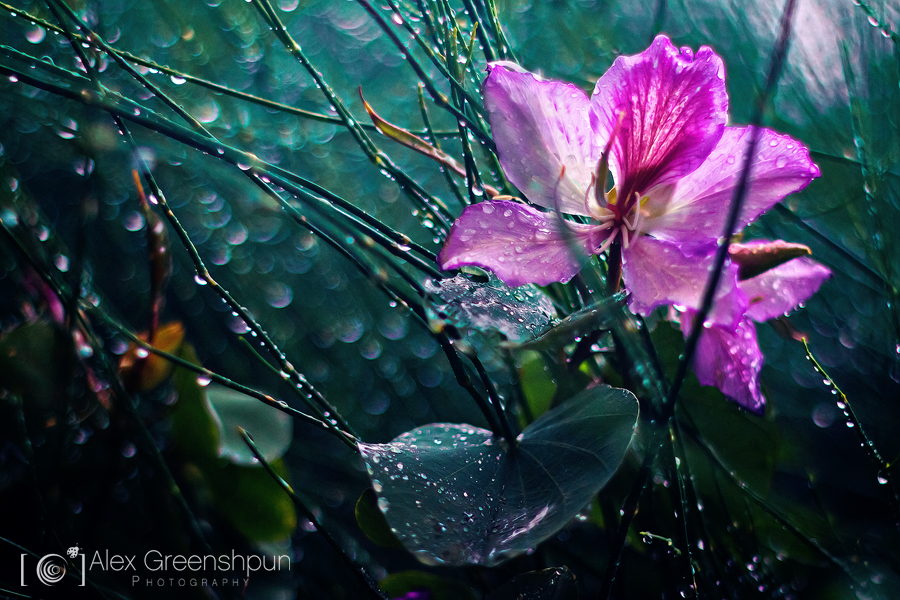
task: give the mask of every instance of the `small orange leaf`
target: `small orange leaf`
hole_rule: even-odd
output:
[[[167,359],[151,353],[147,354],[135,344],[131,344],[127,352],[123,355],[119,366],[121,374],[127,388],[131,391],[147,391],[156,387],[161,384],[171,376],[174,365]],[[184,342],[184,325],[179,322],[170,322],[159,327],[151,343],[157,349],[176,355]],[[143,332],[137,335],[142,340],[147,341],[149,333]]]
[[[169,237],[164,224],[157,214],[152,210],[143,189],[138,171],[132,170],[133,179],[139,195],[141,207],[146,221],[146,234],[149,253],[151,309],[150,330],[150,339],[154,338],[164,303],[167,283],[172,271],[172,259],[169,249]]]
[[[462,177],[467,177],[466,169],[451,156],[410,132],[385,120],[377,114],[371,106],[364,98],[360,85],[359,92],[365,108],[375,126],[381,133],[404,146],[416,151],[434,160]],[[484,190],[489,197],[499,196],[499,191],[492,187],[485,185]]]
[[[739,279],[743,281],[752,278],[795,258],[812,254],[810,248],[804,245],[777,240],[761,244],[746,244],[732,243],[729,247],[729,256],[739,267]]]

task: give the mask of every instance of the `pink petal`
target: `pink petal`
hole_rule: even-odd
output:
[[[808,258],[796,258],[745,281],[738,283],[750,303],[746,315],[757,321],[764,321],[774,318],[794,309],[813,295],[832,273],[828,268]]]
[[[725,72],[722,60],[708,47],[702,46],[695,57],[689,48],[676,49],[666,36],[657,36],[651,46],[640,54],[628,57],[620,56],[597,83],[592,97],[590,118],[597,144],[604,143],[615,129],[621,116],[622,122],[611,152],[611,169],[615,178],[619,198],[631,201],[635,191],[642,196],[657,186],[674,183],[697,168],[707,157],[722,135],[727,116],[728,100],[724,80]]]
[[[734,128],[728,127],[707,160],[694,171],[679,181],[667,205],[652,206],[652,201],[643,207],[651,214],[644,222],[644,229],[659,238],[677,242],[701,238],[715,239],[721,235],[730,203],[740,178],[750,137],[750,128]],[[808,149],[798,141],[770,130],[761,130],[756,148],[756,156],[750,176],[750,187],[743,203],[737,230],[741,229],[788,195],[801,190],[819,175],[819,169],[810,158]]]
[[[591,131],[588,114],[590,103],[584,91],[572,84],[543,80],[526,71],[516,72],[497,64],[490,66],[490,73],[484,84],[484,99],[501,165],[507,177],[530,201],[543,207],[569,214],[586,215],[585,195],[591,182],[591,174],[599,158],[599,152],[591,142]],[[559,181],[563,165],[566,175]]]
[[[447,270],[467,265],[479,266],[493,271],[506,284],[514,287],[530,283],[545,285],[555,282],[566,282],[579,272],[599,243],[599,232],[595,226],[567,222],[563,225],[554,213],[542,213],[522,203],[508,201],[490,201],[468,206],[453,226],[438,259],[441,268]]]
[[[760,415],[764,412],[765,399],[761,393],[759,379],[763,363],[763,356],[758,344],[755,326],[749,319],[741,319],[736,330],[731,331],[716,326],[705,328],[699,339],[697,350],[693,360],[693,368],[701,384],[715,386],[725,395],[745,408]],[[689,311],[681,315],[681,326],[686,338],[689,334],[695,312]]]
[[[623,251],[623,276],[626,288],[631,293],[630,306],[633,311],[645,315],[658,306],[672,304],[691,309],[699,309],[705,287],[713,262],[714,246],[691,249],[642,235],[631,246]],[[747,308],[747,299],[738,287],[737,276],[737,265],[728,263],[722,275],[717,290],[716,301],[707,322],[731,329],[735,327]]]

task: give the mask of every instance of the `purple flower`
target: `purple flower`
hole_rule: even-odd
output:
[[[590,99],[575,85],[542,79],[509,63],[494,63],[485,82],[484,96],[501,165],[508,178],[531,202],[551,212],[509,200],[492,200],[467,207],[454,225],[438,258],[444,270],[472,264],[491,270],[509,286],[569,281],[593,255],[603,252],[617,239],[622,245],[623,274],[632,309],[642,314],[667,303],[697,308],[712,259],[710,249],[721,234],[732,193],[739,179],[749,129],[725,126],[728,105],[722,60],[705,45],[695,54],[688,48],[676,49],[665,36],[658,36],[647,51],[632,57],[619,57],[598,82]],[[803,189],[820,172],[800,142],[768,130],[761,130],[749,190],[739,219],[743,227],[790,193]],[[730,266],[721,284],[712,322],[735,327],[747,308],[735,292],[738,272]],[[603,157],[606,150],[615,188],[604,194]],[[587,217],[588,224],[562,220],[556,212]]]
[[[689,316],[698,309],[733,193],[740,178],[751,129],[726,126],[728,104],[722,59],[705,45],[695,54],[688,48],[676,48],[666,36],[658,36],[647,50],[635,56],[619,57],[597,83],[591,98],[573,84],[545,80],[510,63],[494,63],[484,84],[484,97],[500,162],[507,177],[533,205],[499,198],[467,207],[454,225],[437,260],[445,270],[473,264],[490,270],[510,286],[568,281],[593,257],[618,242],[622,250],[622,273],[632,310],[643,315],[662,305],[676,305]],[[819,287],[829,271],[807,259],[796,259],[765,273],[742,277],[738,261],[727,262],[695,365],[700,381],[717,385],[724,393],[754,411],[763,406],[758,380],[762,359],[751,320],[763,320],[796,307]],[[747,225],[786,196],[802,189],[820,174],[802,143],[764,128],[759,133],[739,226]],[[605,193],[607,166],[616,185]],[[562,218],[562,214],[582,216],[578,222]],[[691,319],[682,319],[683,328],[689,328]]]
[[[763,364],[763,356],[759,347],[753,321],[763,322],[795,309],[815,293],[823,282],[831,273],[829,269],[805,257],[793,259],[749,277],[741,277],[734,292],[744,297],[748,307],[735,328],[712,324],[707,326],[700,337],[693,365],[696,374],[701,384],[715,386],[727,396],[742,406],[758,414],[762,414],[765,401],[760,389],[759,375]],[[740,273],[743,261],[738,257],[741,252],[784,248],[784,242],[756,240],[745,244],[732,244],[729,250]],[[673,319],[680,321],[685,338],[690,334],[696,311],[688,308],[681,314],[676,314]]]

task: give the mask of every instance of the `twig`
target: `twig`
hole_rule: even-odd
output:
[[[239,433],[254,456],[262,465],[279,486],[286,492],[295,505],[322,535],[328,544],[352,570],[356,576],[374,596],[380,600],[388,600],[387,596],[379,587],[373,578],[345,552],[328,531],[324,529],[313,513],[296,494],[290,485],[275,472],[256,447],[250,435],[243,428],[238,427]]]

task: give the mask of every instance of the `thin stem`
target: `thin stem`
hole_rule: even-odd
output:
[[[840,559],[829,551],[815,538],[806,536],[785,516],[776,508],[770,505],[765,498],[755,491],[734,472],[714,448],[712,444],[696,431],[691,431],[690,433],[698,448],[742,491],[761,508],[775,519],[785,529],[837,566],[853,579],[858,581],[859,577],[853,573],[857,570],[849,561]]]
[[[113,58],[116,63],[150,92],[190,125],[195,131],[215,140],[213,135],[196,119],[181,106],[173,100],[154,84],[136,70],[126,61],[111,49],[109,45],[95,32],[83,24],[69,6],[62,0],[52,0],[61,6],[67,13],[70,19],[77,23],[79,28],[85,32],[88,42],[96,45]]]
[[[663,440],[662,435],[666,430],[661,427],[657,427],[637,475],[620,511],[621,518],[611,545],[612,551],[608,561],[599,596],[599,600],[607,600],[610,596],[627,538],[631,523],[637,511],[639,500],[650,478],[651,470],[662,447]]]
[[[305,110],[263,98],[204,79],[110,46],[105,44],[101,49],[114,58],[118,57],[128,62],[146,67],[148,69],[184,82],[197,85],[223,95],[239,99],[268,108],[314,121],[337,124],[345,123],[341,117]],[[48,31],[56,33],[64,33],[64,29],[54,24],[32,15],[4,2],[0,2],[0,9],[16,14],[18,18],[27,20]],[[454,130],[438,130],[433,133],[440,138],[452,138],[460,135]],[[91,43],[91,38],[72,32],[73,39],[83,43]],[[378,131],[374,124],[364,122],[359,124],[366,131]],[[2,51],[19,53],[14,49],[3,46]],[[425,135],[427,131],[411,131],[417,135]]]
[[[168,489],[174,498],[188,524],[188,528],[192,536],[196,538],[207,552],[211,552],[211,548],[204,535],[199,523],[161,453],[152,434],[139,414],[131,396],[126,390],[115,369],[110,365],[106,355],[102,349],[102,344],[97,338],[85,317],[80,312],[78,317],[83,331],[91,343],[95,356],[97,356],[105,376],[115,397],[125,406],[126,410],[137,426],[140,435],[168,485]]]
[[[459,357],[449,338],[445,333],[438,337],[438,341],[448,358],[452,370],[458,384],[466,390],[475,401],[485,418],[492,433],[496,436],[505,438],[502,426],[498,422],[496,413],[492,410],[488,401],[476,390]]]
[[[418,63],[409,56],[409,51],[389,25],[385,22],[383,18],[367,0],[357,0],[362,7],[373,17],[382,29],[403,54],[407,56],[407,61],[413,69],[419,79],[425,86],[433,100],[440,106],[450,112],[457,120],[465,122],[480,139],[494,150],[494,142],[480,126],[467,115],[451,104],[448,98],[438,90],[431,79]]]
[[[866,451],[869,457],[878,467],[877,479],[879,484],[888,484],[892,492],[895,515],[895,524],[900,531],[900,495],[891,469],[894,465],[888,463],[879,452],[874,442],[866,433],[852,406],[850,400],[827,373],[811,352],[807,339],[801,338],[807,358],[812,364],[817,373],[824,378],[823,380],[827,386],[831,387],[834,394],[838,396],[837,407],[843,411],[844,416],[848,418],[847,424],[855,431],[861,445]]]
[[[787,0],[781,19],[781,30],[771,60],[766,85],[758,100],[750,126],[751,134],[741,172],[740,178],[733,194],[726,221],[718,246],[710,276],[706,284],[700,309],[693,320],[693,325],[685,343],[685,349],[665,403],[666,419],[670,418],[674,410],[674,405],[689,369],[699,342],[699,338],[705,329],[704,324],[713,307],[716,292],[728,254],[729,241],[735,231],[743,202],[749,189],[749,178],[755,156],[764,110],[780,76],[791,36],[791,24],[797,0]]]
[[[672,456],[675,476],[677,484],[674,488],[677,501],[680,508],[680,515],[676,513],[676,518],[681,517],[684,551],[688,573],[685,578],[689,582],[685,589],[681,590],[681,597],[696,597],[698,588],[692,567],[693,562],[687,516],[688,510],[688,505],[686,501],[686,489],[682,472],[682,461],[676,449],[676,429],[673,423],[670,419],[669,424],[669,445]],[[690,596],[686,595],[686,590],[690,590]]]
[[[28,71],[14,69],[0,63],[0,73],[15,75],[18,81],[91,106],[97,106],[117,117],[135,123],[235,165],[250,166],[247,170],[271,180],[292,193],[303,194],[301,187],[323,197],[325,204],[331,204],[358,227],[365,227],[367,232],[377,241],[387,239],[394,249],[404,253],[403,258],[412,265],[437,278],[443,277],[435,268],[436,255],[413,241],[407,236],[392,229],[351,203],[315,183],[288,171],[265,162],[253,155],[211,140],[176,124],[129,100],[110,93],[102,95],[87,89],[70,89],[35,77]],[[413,250],[426,259],[410,254],[407,250]],[[109,98],[115,99],[116,104],[109,102]]]
[[[489,63],[497,60],[491,41],[486,35],[487,29],[482,21],[481,17],[472,1],[473,0],[463,0],[465,10],[469,15],[470,19],[477,28],[477,32],[484,56]]]
[[[253,336],[257,337],[279,364],[281,368],[287,375],[298,395],[308,406],[328,422],[352,434],[352,428],[326,400],[288,360],[286,356],[262,328],[248,310],[236,301],[227,290],[212,277],[186,231],[169,205],[164,194],[143,159],[139,159],[141,171],[163,213],[178,236],[192,261],[202,284],[210,286],[220,297],[243,321]],[[114,116],[116,123],[128,142],[135,151],[135,156],[140,157],[136,143],[121,118]]]
[[[510,421],[505,412],[502,401],[499,396],[493,383],[490,379],[477,354],[468,356],[475,367],[484,387],[486,388],[491,404],[496,414],[502,430],[503,436],[509,445],[510,449],[515,448],[516,444],[516,436],[512,429]]]
[[[314,514],[297,495],[289,484],[276,473],[257,448],[251,436],[242,427],[238,427],[239,433],[254,456],[274,480],[288,495],[294,504],[304,516],[322,535],[328,544],[352,570],[355,575],[371,593],[373,597],[383,600],[388,600],[388,596],[381,590],[375,580],[367,573],[363,567],[355,562],[342,548],[328,531],[321,524]]]
[[[759,128],[765,108],[778,80],[786,56],[791,34],[791,24],[797,0],[787,0],[781,19],[781,30],[772,55],[766,85],[758,101],[751,123],[751,138],[738,184],[733,195],[722,236],[715,256],[713,268],[703,294],[703,301],[694,321],[694,325],[685,344],[685,349],[672,385],[660,411],[663,423],[668,423],[674,416],[675,404],[696,350],[707,317],[713,306],[715,294],[728,253],[728,242],[735,230],[742,204],[748,190],[749,176],[759,135]],[[652,444],[632,489],[622,509],[622,518],[616,537],[614,549],[600,595],[601,600],[605,600],[609,597],[626,539],[628,528],[636,510],[638,498],[649,480],[649,459],[655,459],[662,445],[660,441]]]
[[[424,87],[422,83],[417,88],[418,103],[427,134],[436,148],[441,151],[441,146],[434,132],[427,110],[423,91]],[[441,165],[440,169],[444,175],[451,190],[462,205],[466,205],[466,200],[460,191],[459,187],[451,174],[451,170]]]
[[[494,36],[498,44],[498,49],[502,58],[514,62],[518,62],[512,49],[511,45],[506,37],[499,19],[496,4],[493,0],[484,0],[486,9]]]
[[[121,335],[137,346],[155,355],[165,359],[177,366],[192,371],[205,378],[256,399],[269,406],[307,423],[324,429],[334,434],[352,449],[356,450],[357,439],[349,433],[336,429],[328,422],[318,419],[291,407],[286,402],[277,400],[271,396],[249,387],[243,385],[183,358],[155,347],[126,328],[97,307],[83,303],[82,308],[102,321]]]
[[[893,272],[894,256],[889,251],[884,241],[883,214],[879,214],[876,192],[879,182],[869,163],[863,131],[863,110],[859,100],[854,92],[855,78],[850,62],[849,51],[845,42],[841,46],[842,65],[850,99],[851,123],[862,178],[864,183],[863,190],[871,217],[871,226],[874,230],[871,240],[879,261],[885,288],[888,298],[888,306],[894,331],[894,346],[900,342],[900,291],[895,280],[892,276]],[[884,195],[883,190],[880,195]]]
[[[251,0],[288,52],[297,59],[314,80],[363,151],[373,164],[398,183],[405,194],[424,211],[435,214],[435,218],[441,218],[440,201],[433,197],[391,160],[389,156],[378,147],[361,127],[350,111],[305,54],[300,46],[287,31],[271,4],[268,0]]]
[[[116,371],[110,364],[102,349],[102,343],[98,340],[82,311],[74,311],[72,327],[79,326],[85,338],[89,342],[100,368],[114,396],[118,398],[136,425],[140,436],[146,445],[184,518],[190,533],[207,551],[211,550],[197,520],[180,489],[148,428],[139,415],[131,397],[125,389]],[[1,220],[0,229],[10,238],[26,259],[60,299],[64,301],[67,296],[64,290],[55,280],[45,266],[33,258],[25,246],[9,229]]]
[[[446,66],[442,63],[405,17],[394,0],[387,0],[388,4],[401,23],[407,31],[412,36],[419,46],[425,53],[441,74],[447,80],[457,93],[463,96],[475,110],[484,116],[485,114],[484,109],[479,106],[475,98],[466,90],[461,82],[448,71]],[[408,49],[401,45],[399,50],[407,55],[407,60],[413,60]],[[356,0],[361,3],[364,2],[368,3],[368,0]],[[425,82],[420,82],[420,85],[427,86]],[[431,84],[434,87],[433,81]]]

